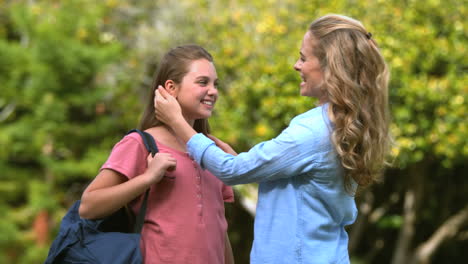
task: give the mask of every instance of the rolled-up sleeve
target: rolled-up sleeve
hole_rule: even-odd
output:
[[[190,154],[203,168],[207,169],[227,185],[232,185],[266,181],[290,177],[303,173],[312,169],[314,165],[314,152],[313,131],[308,127],[300,125],[288,126],[279,136],[271,140],[260,143],[247,152],[241,153],[236,156],[226,153],[216,146],[214,142],[202,134],[197,134],[192,137],[187,144],[188,150]]]

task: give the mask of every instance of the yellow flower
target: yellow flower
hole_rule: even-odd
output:
[[[259,124],[255,127],[255,131],[256,135],[261,136],[265,136],[267,134],[268,130],[268,128],[263,124]]]

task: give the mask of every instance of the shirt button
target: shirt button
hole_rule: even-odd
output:
[[[201,216],[203,215],[203,208],[202,210],[203,205],[201,204],[196,205],[198,206],[198,215]]]

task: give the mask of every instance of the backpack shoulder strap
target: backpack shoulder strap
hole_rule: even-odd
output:
[[[154,138],[148,133],[144,131],[142,131],[138,129],[133,129],[126,133],[128,134],[136,132],[142,137],[143,141],[144,144],[146,148],[152,155],[154,157],[155,154],[159,151],[155,142]]]
[[[145,146],[149,153],[151,153],[152,157],[159,151],[155,142],[154,138],[148,133],[144,131],[142,131],[138,129],[131,129],[127,134],[127,135],[134,132],[138,133],[142,138]],[[145,195],[140,209],[138,214],[136,218],[134,229],[134,233],[141,233],[142,228],[144,223],[144,219],[146,214],[148,195],[149,197],[149,191],[150,189],[148,188],[145,193]]]

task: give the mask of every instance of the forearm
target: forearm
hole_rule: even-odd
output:
[[[182,118],[180,118],[169,124],[178,137],[180,139],[186,144],[190,139],[191,138],[197,133],[190,124],[188,124],[186,120]]]
[[[208,170],[227,185],[233,185],[272,180],[290,177],[311,170],[315,163],[313,162],[315,150],[306,148],[302,150],[299,145],[286,129],[277,137],[271,140],[260,143],[255,146],[247,152],[243,152],[236,156],[228,154],[217,147],[214,142],[199,134],[192,137],[187,145],[188,150],[192,157],[204,168]],[[305,143],[304,146],[309,146]]]
[[[147,179],[141,175],[127,181],[108,187],[85,191],[82,196],[80,208],[80,217],[88,219],[93,219],[102,218],[111,214],[137,197],[150,187],[151,183]]]

